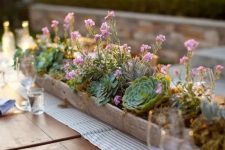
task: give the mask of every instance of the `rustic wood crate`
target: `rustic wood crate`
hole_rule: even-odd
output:
[[[45,76],[37,78],[36,82],[39,86],[43,87],[46,91],[61,99],[62,100],[66,100],[70,103],[76,108],[108,124],[109,124],[114,127],[121,131],[126,133],[138,139],[144,143],[147,143],[147,133],[151,139],[151,144],[156,147],[159,147],[160,143],[161,135],[161,128],[157,125],[153,123],[149,123],[150,124],[152,128],[151,133],[148,134],[148,125],[148,121],[140,117],[134,115],[128,112],[126,112],[110,104],[107,104],[103,106],[98,106],[95,102],[95,97],[90,97],[87,93],[83,92],[79,92],[75,93],[70,89],[68,85],[60,81],[54,79],[48,75],[45,75]],[[182,140],[170,136],[166,141],[171,142],[178,145],[182,143]]]

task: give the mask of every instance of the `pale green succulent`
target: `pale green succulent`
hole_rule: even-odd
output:
[[[207,120],[220,119],[222,118],[225,119],[225,108],[224,108],[220,106],[219,105],[217,102],[212,102],[214,101],[210,102],[206,97],[202,99],[200,107],[201,107],[201,110],[203,115]]]
[[[99,105],[103,105],[107,104],[116,93],[119,87],[119,82],[114,75],[107,75],[103,77],[98,81],[93,81],[90,85],[88,89],[87,89],[90,94],[96,97],[95,102]]]
[[[129,61],[122,66],[122,73],[127,82],[135,81],[134,80],[143,76],[149,76],[153,75],[153,70],[150,66],[146,66],[148,65],[142,62],[137,58],[135,59],[133,59]]]
[[[167,92],[169,88],[169,86],[168,82],[165,78],[161,77],[159,78],[153,77],[149,77],[143,76],[143,77],[136,79],[126,90],[124,95],[122,99],[123,101],[123,105],[127,110],[132,111],[139,114],[139,113],[143,113],[148,111],[155,106],[156,102],[158,104],[163,98]],[[161,93],[157,93],[156,90],[158,86],[158,84],[160,84],[162,85],[162,89]]]

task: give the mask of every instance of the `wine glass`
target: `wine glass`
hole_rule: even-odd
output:
[[[200,71],[196,71],[196,75],[194,77],[193,75],[194,87],[195,88],[197,89],[194,91],[202,91],[201,95],[204,96],[206,96],[211,97],[213,94],[215,87],[215,77],[213,72],[211,68],[204,68],[204,69]]]
[[[150,111],[148,123],[147,138],[147,143],[149,150],[155,149],[158,150],[192,150],[197,148],[194,145],[191,140],[192,139],[189,133],[192,133],[184,127],[183,119],[180,111],[176,109],[170,108],[167,109],[169,110],[156,110],[158,111],[153,113],[151,112]]]
[[[4,56],[2,52],[0,54],[0,70],[1,78],[0,87],[4,87],[7,83],[5,77],[6,72],[8,65],[8,59],[5,57]]]
[[[21,85],[26,89],[26,93],[27,95],[30,89],[33,85],[35,81],[36,77],[35,60],[33,56],[32,55],[28,55],[26,56],[22,59],[20,64],[20,68],[24,76],[24,77],[21,81]],[[28,98],[27,99],[23,101],[19,107],[23,110],[26,111],[30,111],[30,106]]]

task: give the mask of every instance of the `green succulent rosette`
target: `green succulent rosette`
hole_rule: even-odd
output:
[[[138,114],[143,113],[148,111],[155,106],[155,104],[162,100],[165,95],[167,94],[169,87],[169,83],[170,83],[166,78],[161,76],[159,77],[149,77],[143,76],[143,77],[136,79],[126,90],[124,95],[122,99],[124,108],[130,111],[134,112]],[[161,92],[159,93],[157,93],[158,84],[161,84],[162,88]]]

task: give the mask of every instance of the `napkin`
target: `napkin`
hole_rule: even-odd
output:
[[[1,101],[0,102],[0,116],[4,115],[6,112],[15,106],[15,100],[3,100]]]

